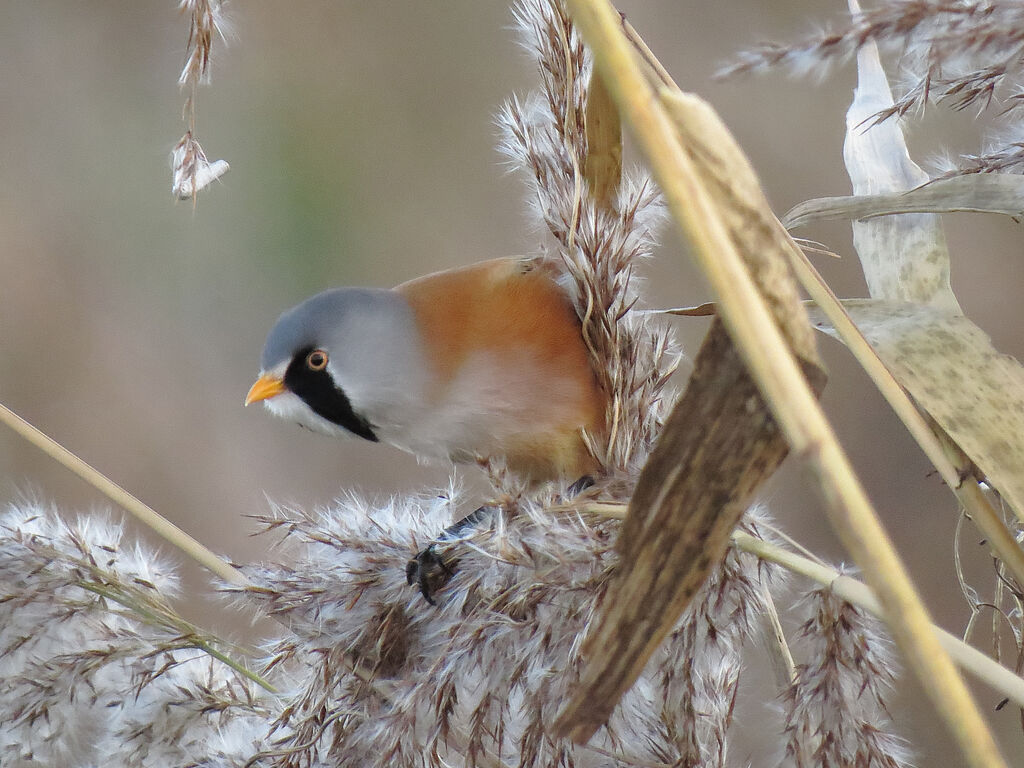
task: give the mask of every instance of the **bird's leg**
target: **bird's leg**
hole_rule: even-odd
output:
[[[406,576],[408,585],[417,584],[425,600],[432,605],[436,604],[432,595],[444,586],[454,573],[458,562],[456,558],[446,557],[438,551],[438,545],[453,543],[465,538],[476,526],[488,521],[499,511],[501,507],[485,505],[480,507],[445,529],[428,547],[421,551],[406,564]]]
[[[446,557],[438,551],[439,545],[455,543],[465,538],[477,527],[490,521],[502,507],[485,504],[448,527],[428,546],[407,563],[406,570],[407,583],[411,585],[416,584],[425,600],[432,605],[436,605],[433,595],[444,586],[454,574],[459,560],[451,556]],[[585,475],[574,482],[567,490],[567,496],[573,497],[594,485],[595,481],[591,476]]]

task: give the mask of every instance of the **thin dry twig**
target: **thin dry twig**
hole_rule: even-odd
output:
[[[20,417],[4,405],[0,404],[0,421],[47,455],[94,487],[174,546],[227,582],[242,585],[246,583],[244,576],[236,569],[154,510],[84,461]]]

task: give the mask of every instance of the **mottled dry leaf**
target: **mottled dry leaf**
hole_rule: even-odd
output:
[[[998,490],[1020,518],[1024,521],[1024,368],[1014,357],[997,352],[986,333],[962,315],[934,307],[877,300],[844,300],[843,305],[890,371],[915,400],[954,440],[987,477],[989,483]],[[813,310],[812,321],[820,330],[834,335],[834,331],[818,310]]]
[[[861,262],[871,298],[905,302],[917,302],[959,312],[960,308],[949,284],[949,256],[939,218],[936,214],[918,213],[853,222],[854,244]],[[893,99],[874,41],[869,41],[858,50],[858,85],[848,112],[844,158],[855,196],[882,195],[904,192],[926,183],[930,178],[910,157],[899,122],[891,120],[872,125],[873,116],[892,105]]]
[[[798,204],[785,215],[782,222],[791,230],[820,220],[843,219],[859,220],[896,214],[966,212],[997,213],[1016,217],[1024,214],[1024,176],[1005,174],[975,174],[938,180],[905,192],[886,194],[818,198]]]

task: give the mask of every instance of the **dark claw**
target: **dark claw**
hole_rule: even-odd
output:
[[[444,530],[437,538],[435,542],[417,554],[406,566],[406,578],[409,585],[417,584],[422,595],[429,604],[436,605],[433,595],[445,585],[454,574],[458,563],[457,558],[450,557],[446,558],[437,552],[436,546],[440,543],[457,543],[459,539],[472,533],[472,530],[483,523],[489,522],[491,518],[501,508],[493,506],[482,506]]]
[[[406,570],[406,578],[409,585],[417,584],[424,599],[431,605],[436,605],[433,595],[445,585],[454,574],[457,560],[447,560],[436,551],[435,544],[431,544],[407,563]]]
[[[570,497],[574,497],[596,484],[594,478],[589,475],[584,475],[572,484],[567,490],[567,495]]]

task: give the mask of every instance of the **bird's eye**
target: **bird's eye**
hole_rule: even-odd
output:
[[[307,367],[311,370],[316,371],[321,371],[326,368],[328,361],[328,357],[325,351],[317,348],[308,354],[306,360]]]

